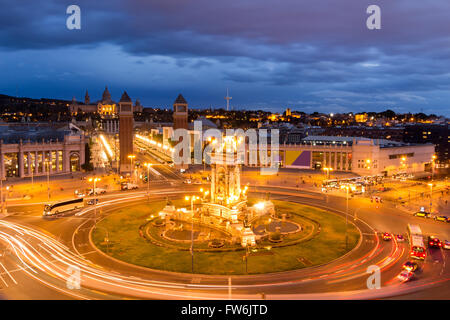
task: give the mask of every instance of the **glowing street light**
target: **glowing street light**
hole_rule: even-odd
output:
[[[345,238],[346,250],[348,247],[348,203],[349,191],[350,187],[347,185],[345,186],[346,192],[346,221],[345,234]]]
[[[432,157],[432,182],[434,178],[434,175],[435,161],[437,157],[438,156],[434,155]]]
[[[144,163],[144,166],[147,167],[147,192],[148,202],[149,200],[149,196],[150,192],[149,183],[150,178],[149,174],[150,168],[152,165],[152,163]]]
[[[428,185],[430,188],[430,215],[432,212],[432,197],[433,183],[428,183]]]
[[[137,157],[134,155],[128,155],[129,160],[130,158],[131,174],[132,176],[131,177],[134,182],[134,175],[133,160]]]
[[[47,189],[48,201],[50,201],[50,191],[49,180],[50,164],[49,160],[48,159],[44,161],[46,162],[44,162],[47,173]]]
[[[263,202],[259,202],[254,205],[256,209],[261,210],[263,210],[265,206],[265,203]]]
[[[194,203],[195,201],[200,199],[199,197],[195,196],[186,196],[185,199],[186,201],[190,201],[191,203],[192,220],[191,227],[191,245],[190,249],[191,253],[191,269],[193,274],[194,272]]]
[[[89,178],[88,180],[89,182],[93,182],[93,186],[94,204],[94,224],[96,227],[96,220],[97,222],[96,215],[97,199],[96,194],[97,196],[96,183],[99,181],[101,181],[101,178],[96,177],[94,178]]]
[[[327,179],[328,180],[330,176],[330,171],[333,171],[333,168],[329,167],[324,167],[323,170],[326,171]]]

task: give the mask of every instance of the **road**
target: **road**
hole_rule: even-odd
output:
[[[76,214],[52,220],[42,219],[42,204],[9,205],[9,216],[0,221],[0,238],[2,254],[0,268],[0,282],[3,299],[124,299],[134,298],[163,299],[226,299],[230,298],[237,299],[259,299],[263,291],[266,299],[336,299],[359,298],[432,298],[445,299],[449,296],[450,267],[448,263],[449,251],[431,249],[416,280],[406,283],[398,283],[395,278],[401,266],[408,258],[408,244],[394,241],[381,241],[380,232],[404,233],[409,222],[419,223],[424,233],[436,235],[442,239],[450,239],[449,225],[411,216],[386,203],[376,206],[367,199],[355,198],[349,200],[349,221],[357,226],[362,232],[361,241],[357,248],[345,256],[326,265],[275,274],[242,276],[212,276],[181,274],[151,270],[122,263],[96,250],[90,241],[89,233],[94,224],[94,218],[99,218],[120,207],[126,207],[147,198],[146,191],[114,192],[101,197],[96,217],[91,206]],[[262,197],[269,193],[272,199],[279,199],[311,205],[325,209],[334,214],[346,215],[346,200],[342,197],[330,195],[326,196],[307,190],[290,190],[272,187],[250,188],[251,196]],[[185,193],[196,191],[199,187],[180,183],[179,177],[168,168],[155,168],[166,178],[164,183],[152,183],[150,201],[172,197],[176,198]],[[369,275],[366,271],[370,265],[380,266],[382,289],[368,291],[366,283]],[[66,283],[77,267],[80,271],[81,289],[69,289]]]

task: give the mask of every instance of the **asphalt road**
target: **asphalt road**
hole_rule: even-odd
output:
[[[364,198],[354,198],[349,201],[348,221],[357,225],[363,236],[357,249],[345,256],[326,265],[275,274],[243,276],[209,276],[182,274],[157,271],[124,264],[98,252],[89,241],[89,234],[94,222],[93,209],[81,214],[47,220],[42,218],[42,204],[9,207],[10,215],[2,220],[0,226],[0,237],[2,254],[0,268],[0,283],[2,296],[7,299],[109,299],[132,298],[206,299],[217,298],[260,298],[263,291],[266,299],[339,298],[420,298],[447,299],[449,295],[450,268],[447,263],[449,251],[431,249],[416,279],[408,283],[399,283],[396,278],[401,266],[408,258],[408,243],[386,242],[381,240],[379,232],[388,232],[405,235],[407,223],[419,223],[425,235],[432,234],[444,239],[450,239],[449,225],[408,215],[385,203],[376,205]],[[308,191],[282,190],[272,187],[249,189],[255,195],[265,196],[269,191],[271,199],[279,199],[321,207],[333,213],[345,216],[346,208],[346,198],[318,194]],[[147,197],[145,191],[109,194],[101,198],[100,206],[105,205],[95,217],[99,218],[120,206],[128,206]],[[199,186],[189,186],[178,182],[177,186],[152,185],[151,200],[163,199],[167,196],[178,197],[189,190],[194,192]],[[376,265],[380,267],[382,290],[367,290],[367,266]],[[81,289],[71,289],[67,288],[67,279],[71,274],[68,266],[79,266],[81,273]]]

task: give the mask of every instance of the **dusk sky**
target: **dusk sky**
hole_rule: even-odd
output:
[[[106,84],[116,101],[125,89],[134,101],[138,97],[144,106],[169,107],[181,92],[192,107],[225,107],[224,95],[229,87],[233,108],[259,109],[282,112],[286,107],[305,112],[349,112],[393,110],[397,112],[420,112],[450,115],[450,0],[444,0],[269,0],[144,0],[72,1],[0,0],[0,93],[38,98],[42,97],[83,100],[87,88],[93,101],[99,100]],[[81,7],[81,30],[67,30],[66,25],[66,9],[71,3]],[[381,30],[370,30],[366,27],[367,7],[373,3],[381,8]]]

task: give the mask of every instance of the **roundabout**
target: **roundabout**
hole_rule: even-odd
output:
[[[136,265],[165,271],[192,273],[190,248],[193,236],[194,250],[194,273],[230,275],[271,273],[299,269],[326,263],[338,258],[354,248],[359,240],[359,232],[353,224],[348,224],[348,242],[346,248],[345,239],[345,222],[343,218],[320,209],[285,201],[274,201],[279,217],[267,216],[261,217],[254,221],[251,228],[256,234],[261,235],[261,240],[253,247],[244,248],[238,243],[232,243],[232,235],[212,225],[194,223],[194,231],[192,235],[191,224],[183,221],[171,220],[164,222],[157,214],[165,206],[165,200],[148,204],[134,205],[114,211],[98,223],[91,234],[95,246],[112,257]],[[183,200],[176,200],[172,202],[181,205]],[[105,238],[108,230],[108,239]]]
[[[111,255],[114,244],[104,252],[96,248],[91,238],[93,229],[102,230],[102,221],[120,210],[127,212],[129,207],[160,202],[164,205],[167,197],[176,202],[183,194],[197,192],[192,187],[184,186],[179,190],[158,187],[152,189],[152,194],[148,199],[145,192],[132,192],[107,196],[103,196],[96,213],[93,207],[88,207],[73,216],[47,221],[42,220],[39,212],[35,215],[23,215],[19,212],[0,221],[0,242],[8,244],[8,252],[3,261],[4,266],[10,268],[21,266],[19,273],[14,273],[14,278],[24,285],[41,286],[39,298],[61,295],[78,299],[119,299],[123,298],[156,299],[260,299],[263,292],[265,299],[363,299],[386,298],[413,294],[420,291],[435,292],[444,288],[449,279],[450,271],[445,261],[446,256],[432,256],[424,262],[422,277],[410,283],[402,284],[394,282],[400,266],[408,259],[408,245],[394,241],[386,242],[382,241],[378,230],[385,230],[383,226],[387,221],[403,225],[414,217],[399,214],[394,208],[383,207],[383,212],[368,207],[358,211],[358,218],[346,215],[344,201],[338,197],[329,197],[334,207],[329,207],[323,195],[299,190],[294,191],[273,187],[249,189],[249,198],[263,199],[269,191],[276,206],[278,201],[292,203],[316,208],[338,216],[344,221],[345,217],[361,231],[360,238],[354,249],[336,259],[313,266],[303,267],[279,272],[253,273],[249,264],[249,274],[227,274],[217,275],[156,270],[122,261]],[[374,265],[381,269],[381,290],[367,290],[367,268]],[[73,274],[73,267],[80,271],[80,289],[68,289],[67,282]],[[350,203],[351,212],[358,209],[361,203]],[[423,225],[424,229],[437,226],[430,222]],[[132,231],[135,235],[141,223],[137,223]],[[261,257],[250,256],[248,263]],[[142,218],[147,220],[149,212],[144,212]],[[237,263],[243,271],[243,259]],[[186,262],[189,263],[189,251],[186,251]],[[146,239],[141,238],[143,245],[149,244]],[[216,259],[215,264],[223,263]]]

